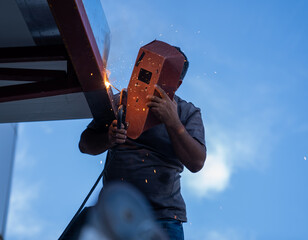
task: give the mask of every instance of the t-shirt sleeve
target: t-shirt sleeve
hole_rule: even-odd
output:
[[[104,132],[108,131],[108,126],[109,128],[108,124],[104,123],[101,123],[97,122],[93,119],[88,125],[87,128],[93,130],[97,132]]]
[[[104,122],[95,121],[95,119],[94,119],[88,124],[87,128],[98,132],[103,132],[108,131],[109,125]],[[115,94],[114,96],[113,94],[113,101],[115,101],[115,106],[118,107],[120,96],[119,94]]]
[[[200,109],[195,107],[192,103],[188,103],[184,109],[182,118],[183,116],[182,122],[186,129],[189,134],[198,141],[202,144],[205,145],[205,132],[203,123]]]

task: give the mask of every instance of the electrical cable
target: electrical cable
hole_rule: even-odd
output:
[[[58,240],[62,240],[65,235],[70,228],[72,226],[76,219],[79,214],[84,207],[89,198],[95,189],[97,185],[102,177],[103,173],[103,170],[101,173],[94,184],[90,191],[87,195],[86,197],[79,208],[74,216],[61,235]]]

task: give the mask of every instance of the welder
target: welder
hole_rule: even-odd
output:
[[[121,127],[117,126],[117,120],[114,120],[107,128],[105,124],[98,123],[93,120],[83,132],[79,143],[79,147],[81,152],[93,155],[97,155],[108,151],[104,169],[103,180],[104,186],[115,181],[121,181],[129,183],[135,186],[144,195],[151,205],[157,221],[167,233],[171,239],[184,239],[183,227],[182,223],[187,221],[185,203],[181,194],[180,174],[183,170],[184,166],[192,172],[197,172],[202,169],[206,158],[205,134],[200,109],[176,95],[172,97],[158,84],[153,86],[156,92],[145,96],[145,108],[158,119],[160,123],[143,131],[140,136],[135,139],[127,136],[129,125],[121,123]],[[181,53],[183,57],[182,69],[175,90],[181,86],[189,65],[187,58],[180,48],[176,47],[172,47]],[[114,101],[119,101],[116,95]]]

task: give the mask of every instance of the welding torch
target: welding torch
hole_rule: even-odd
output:
[[[126,90],[125,88],[121,90],[120,97],[119,105],[117,113],[117,129],[121,129],[121,124],[123,123],[126,129],[126,124],[125,120],[126,118],[126,114],[127,96],[127,88]]]

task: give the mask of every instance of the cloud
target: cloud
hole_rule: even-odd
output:
[[[46,231],[46,222],[40,217],[40,213],[38,212],[36,207],[41,195],[42,189],[42,183],[38,181],[34,182],[30,176],[35,169],[37,164],[37,159],[32,156],[30,152],[30,144],[27,135],[27,127],[23,124],[19,124],[18,137],[14,166],[12,185],[12,189],[10,199],[7,223],[7,229],[6,234],[8,239],[42,239],[43,235],[45,240],[47,236]]]
[[[261,94],[259,88],[250,87],[249,94],[242,95],[241,90],[231,91],[228,86],[229,82],[224,82],[220,79],[206,77],[203,79],[197,75],[186,85],[187,91],[183,91],[183,98],[193,102],[201,109],[205,127],[208,155],[204,168],[200,172],[193,174],[186,170],[183,175],[183,188],[187,191],[199,197],[209,197],[215,194],[220,193],[227,189],[230,184],[233,175],[240,170],[247,169],[253,169],[257,171],[264,171],[268,166],[272,149],[279,139],[278,135],[274,133],[274,127],[281,118],[282,113],[278,108],[274,108],[269,100],[271,97],[271,90],[266,91]],[[186,92],[194,92],[193,96]],[[259,86],[257,82],[255,86]]]
[[[34,203],[37,199],[39,195],[40,189],[40,184],[30,185],[19,181],[14,184],[13,190],[11,195],[9,212],[8,217],[7,232],[8,238],[14,237],[14,239],[24,239],[28,238],[33,237],[41,233],[43,229],[41,221],[35,217],[35,212],[33,208]]]
[[[223,232],[215,230],[209,231],[210,232],[206,233],[206,237],[203,239],[212,240],[255,240],[256,238],[255,234],[249,233],[242,233],[234,229],[229,229]]]
[[[44,133],[48,135],[53,133],[54,131],[54,130],[50,125],[48,122],[43,122],[39,123],[39,126]]]
[[[243,121],[234,128],[227,128],[223,125],[208,125],[207,143],[208,155],[203,169],[197,173],[192,173],[187,170],[184,171],[183,178],[183,188],[193,194],[199,197],[210,197],[227,189],[230,184],[232,176],[235,173],[240,169],[252,168],[258,171],[262,171],[267,168],[270,142],[273,138],[269,139],[267,131],[259,131],[259,128],[257,124],[252,128],[250,124],[245,124]],[[262,158],[258,157],[260,152],[262,152]]]
[[[206,196],[212,193],[219,192],[223,191],[228,185],[232,171],[231,166],[228,166],[227,159],[228,154],[228,150],[222,145],[217,144],[214,152],[208,155],[207,160],[204,168],[200,172],[196,173],[191,173],[185,170],[184,179],[184,183],[187,187],[189,189],[195,194],[201,197]]]

